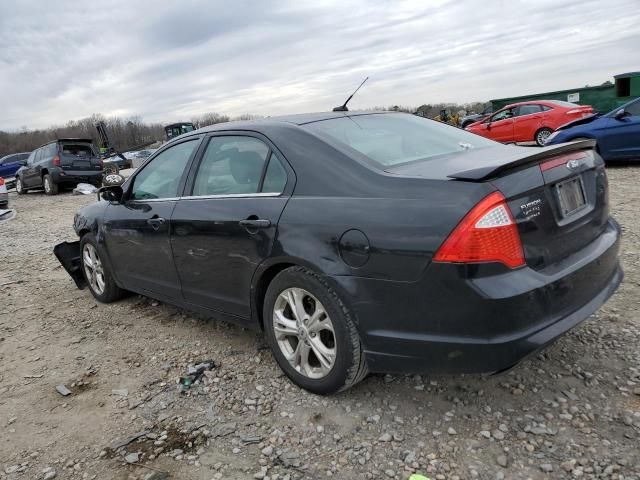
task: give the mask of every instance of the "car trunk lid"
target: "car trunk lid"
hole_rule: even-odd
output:
[[[96,154],[92,144],[87,142],[79,142],[62,142],[59,147],[60,166],[65,170],[82,171],[97,171],[102,169],[102,164],[100,159]]]
[[[583,141],[551,147],[539,148],[511,147],[479,149],[474,152],[463,152],[438,164],[428,161],[391,168],[388,173],[415,176],[432,176],[435,171],[453,180],[477,183],[489,183],[503,193],[518,228],[528,266],[538,270],[548,268],[587,245],[602,233],[606,227],[608,219],[608,186],[603,160],[593,151],[594,141]]]

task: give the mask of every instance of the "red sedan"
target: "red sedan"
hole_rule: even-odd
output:
[[[508,105],[489,116],[469,126],[466,130],[503,143],[535,141],[541,147],[549,135],[557,128],[567,123],[592,114],[594,109],[590,106],[584,106],[557,100],[544,100],[546,101],[522,102]]]

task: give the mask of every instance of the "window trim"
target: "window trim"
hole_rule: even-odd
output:
[[[219,130],[217,131],[208,133],[203,140],[199,149],[197,158],[195,158],[191,165],[188,177],[184,185],[183,194],[179,199],[181,200],[239,198],[248,198],[271,197],[291,196],[296,179],[295,173],[286,158],[278,148],[265,136],[259,132],[239,130]],[[209,144],[213,138],[220,137],[247,137],[254,138],[264,143],[267,147],[269,151],[261,173],[261,177],[258,186],[258,190],[262,189],[268,165],[271,160],[271,156],[275,153],[281,165],[285,171],[287,179],[284,187],[280,193],[269,192],[265,193],[261,192],[236,194],[205,195],[201,196],[193,195],[197,174]]]

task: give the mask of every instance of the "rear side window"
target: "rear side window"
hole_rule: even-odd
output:
[[[178,190],[183,173],[194,150],[199,143],[197,138],[193,140],[181,143],[166,149],[153,158],[136,176],[133,184],[131,198],[134,200],[143,200],[169,198],[173,198],[178,196]]]
[[[287,180],[287,176],[286,172],[277,156],[272,152],[267,168],[261,191],[263,193],[282,193],[286,185]]]
[[[518,112],[518,116],[522,116],[531,114],[540,113],[542,108],[538,105],[523,105],[519,107]]]
[[[193,196],[228,195],[251,194],[258,192],[260,180],[269,151],[269,147],[262,141],[253,137],[231,136],[220,136],[211,138],[197,171],[193,189]]]

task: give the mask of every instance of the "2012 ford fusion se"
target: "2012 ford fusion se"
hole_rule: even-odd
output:
[[[333,112],[220,124],[184,134],[159,149],[124,184],[101,188],[99,201],[80,209],[73,222],[80,241],[56,246],[55,253],[80,287],[87,285],[96,300],[111,303],[127,290],[264,331],[279,366],[295,384],[323,395],[351,387],[369,372],[498,372],[545,346],[595,312],[614,292],[624,277],[618,260],[620,227],[609,215],[608,185],[604,165],[591,140],[536,149],[503,145],[450,126],[407,114],[384,112]]]

